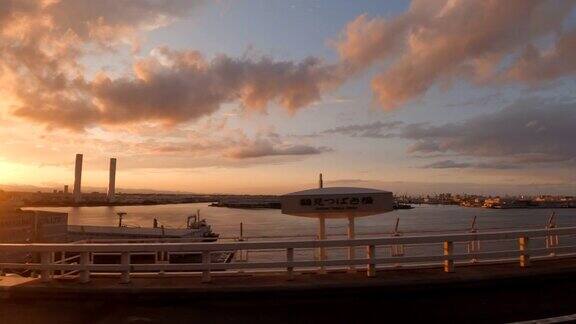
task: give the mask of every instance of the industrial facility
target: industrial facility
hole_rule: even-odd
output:
[[[74,183],[73,200],[75,204],[83,203],[82,188],[82,178],[83,158],[83,154],[76,154],[75,167],[75,176]],[[106,198],[107,202],[114,202],[115,196],[116,171],[117,159],[115,158],[110,158],[109,171],[109,184],[107,193]],[[68,188],[67,184],[64,188],[65,195],[68,192]]]

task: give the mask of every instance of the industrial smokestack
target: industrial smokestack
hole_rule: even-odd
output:
[[[74,202],[78,203],[79,202],[81,201],[81,185],[82,169],[82,165],[83,155],[81,154],[76,154],[75,167],[75,178],[73,194],[74,196]]]
[[[117,160],[116,158],[112,158],[110,159],[109,178],[109,185],[107,198],[109,202],[113,201],[115,197],[115,184],[116,164]]]
[[[320,173],[319,176],[319,187],[320,189],[323,188],[323,180],[322,173]]]

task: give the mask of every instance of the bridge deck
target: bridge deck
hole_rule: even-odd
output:
[[[355,273],[348,273],[344,271],[330,272],[326,274],[298,273],[291,282],[285,274],[264,273],[260,274],[215,274],[212,283],[202,283],[200,276],[179,276],[175,274],[134,276],[129,284],[119,284],[118,276],[94,275],[89,283],[79,283],[75,280],[60,279],[45,283],[38,280],[25,280],[20,284],[3,287],[1,282],[10,278],[0,277],[0,290],[5,296],[38,298],[44,295],[53,298],[74,298],[79,295],[84,297],[103,298],[125,297],[129,295],[152,298],[165,296],[192,298],[197,296],[205,299],[208,295],[231,296],[238,294],[290,294],[305,291],[309,294],[331,294],[334,290],[343,291],[387,291],[416,290],[455,286],[528,279],[568,276],[576,274],[576,258],[567,258],[533,262],[530,268],[519,268],[517,263],[459,266],[454,273],[445,273],[441,268],[378,270],[375,278],[367,278],[364,270],[359,270]]]
[[[93,277],[90,283],[54,281],[49,283],[31,282],[13,287],[8,290],[14,298],[0,300],[0,322],[8,324],[33,323],[171,323],[192,322],[225,323],[235,322],[256,323],[284,322],[289,323],[382,323],[384,319],[388,322],[453,322],[480,323],[509,322],[576,314],[576,258],[559,260],[533,261],[531,268],[520,268],[515,264],[481,265],[457,268],[455,273],[445,273],[440,269],[426,269],[377,271],[377,278],[367,278],[365,274],[329,273],[325,275],[305,274],[297,275],[294,281],[287,281],[285,275],[215,276],[212,283],[202,284],[199,278],[183,277],[143,278],[133,277],[131,284],[119,284],[117,278]]]

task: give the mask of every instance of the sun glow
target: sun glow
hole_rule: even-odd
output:
[[[52,182],[62,178],[66,179],[68,175],[64,168],[49,166],[44,166],[30,165],[13,162],[9,162],[4,160],[0,160],[0,185],[36,185],[34,186],[44,185],[48,182]],[[51,179],[46,177],[47,174],[51,175]]]
[[[27,174],[27,172],[30,167],[23,165],[13,163],[0,160],[0,183],[4,184],[16,182]]]

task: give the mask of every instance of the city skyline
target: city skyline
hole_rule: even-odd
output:
[[[252,1],[175,1],[123,4],[113,1],[90,2],[90,7],[81,1],[4,1],[0,3],[0,128],[0,185],[30,185],[40,187],[59,187],[73,184],[75,153],[84,153],[83,184],[88,187],[107,187],[109,158],[118,157],[117,188],[136,188],[204,193],[280,194],[315,185],[317,173],[325,173],[327,185],[376,187],[401,193],[448,192],[511,194],[576,194],[576,127],[576,103],[573,93],[576,69],[576,15],[573,1],[388,1],[383,3],[332,1]]]

